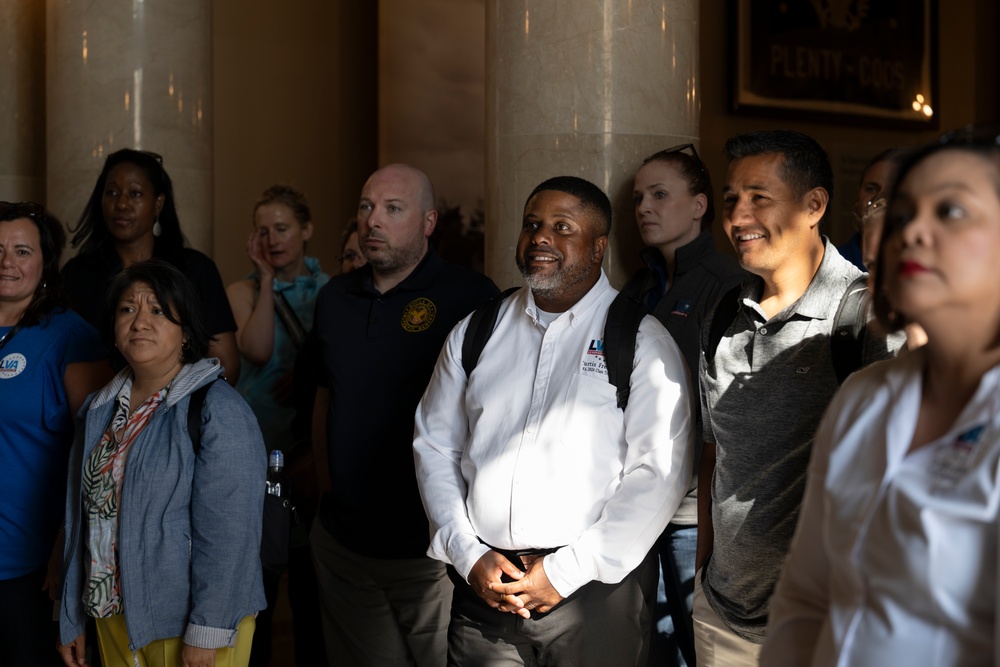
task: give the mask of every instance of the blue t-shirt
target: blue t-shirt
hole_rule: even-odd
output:
[[[74,424],[63,382],[67,364],[97,360],[107,356],[97,331],[74,312],[68,310],[55,313],[38,325],[22,329],[14,335],[0,351],[0,461],[4,479],[0,496],[0,581],[22,576],[43,567],[48,560],[64,507],[68,454],[72,441]],[[0,327],[1,337],[14,327]]]

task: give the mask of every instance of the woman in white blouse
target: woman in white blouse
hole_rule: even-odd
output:
[[[992,136],[986,141],[965,134],[913,152],[901,165],[888,206],[875,281],[875,310],[880,323],[893,330],[916,322],[928,333],[929,343],[916,351],[870,367],[850,377],[832,403],[818,431],[797,532],[770,606],[770,620],[760,665],[987,665],[1000,663],[998,513],[1000,502],[1000,148]]]

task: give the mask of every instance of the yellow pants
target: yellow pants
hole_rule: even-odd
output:
[[[103,663],[107,667],[135,667],[135,660],[129,647],[129,643],[124,615],[119,614],[105,619],[95,619],[98,637],[98,642]],[[182,637],[156,640],[136,651],[139,667],[181,667],[181,654],[184,646]],[[255,623],[253,615],[242,618],[238,626],[236,642],[233,648],[220,648],[216,650],[215,667],[248,667]]]

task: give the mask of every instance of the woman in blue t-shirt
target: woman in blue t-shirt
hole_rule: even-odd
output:
[[[0,427],[0,456],[5,478],[0,490],[0,645],[9,664],[26,665],[58,664],[51,601],[45,590],[53,591],[59,558],[51,559],[62,514],[68,454],[73,434],[73,417],[87,395],[110,380],[111,370],[96,330],[64,305],[58,265],[65,238],[62,226],[37,204],[0,202],[0,402],[3,423]]]

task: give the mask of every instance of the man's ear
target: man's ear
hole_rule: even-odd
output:
[[[824,187],[816,187],[809,191],[804,196],[804,203],[810,216],[812,228],[818,226],[824,215],[829,203],[829,193]]]
[[[436,226],[438,215],[438,211],[433,208],[424,213],[424,217],[423,221],[424,227],[424,235],[427,239],[431,236]]]
[[[304,242],[310,240],[314,232],[314,224],[310,221],[302,225],[302,236]]]
[[[596,264],[602,264],[608,242],[608,238],[605,234],[594,239],[594,244],[593,249],[595,261]]]

